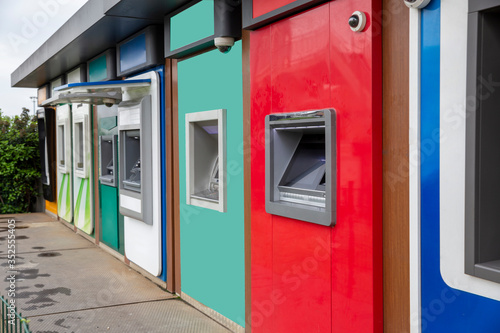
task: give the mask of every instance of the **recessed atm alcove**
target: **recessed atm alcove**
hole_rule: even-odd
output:
[[[273,214],[328,226],[335,224],[335,179],[336,175],[335,158],[335,114],[333,110],[319,110],[292,113],[274,114],[266,117],[266,208],[267,212]]]
[[[186,200],[187,204],[193,205],[225,212],[226,208],[225,159],[226,154],[225,149],[225,128],[226,110],[223,109],[200,112],[186,114],[186,191],[187,195]]]
[[[123,160],[125,173],[123,181],[123,186],[125,189],[141,193],[141,157],[140,153],[141,149],[140,130],[129,130],[123,132],[122,139],[122,144],[124,145],[124,149],[125,155]]]
[[[104,184],[109,186],[116,187],[117,171],[116,173],[117,159],[117,135],[105,135],[100,137],[100,173],[100,181]]]

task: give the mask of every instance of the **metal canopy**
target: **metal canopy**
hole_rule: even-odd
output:
[[[92,82],[72,83],[55,88],[54,92],[55,96],[43,102],[40,106],[52,106],[60,104],[79,103],[98,105],[106,105],[110,106],[122,102],[122,93],[126,90],[148,87],[152,84],[150,79],[141,79],[139,80],[105,81],[99,82]]]
[[[57,31],[19,67],[11,75],[11,87],[18,87],[37,88],[92,58],[138,31],[152,24],[163,24],[163,16],[190,1],[188,0],[90,0]]]

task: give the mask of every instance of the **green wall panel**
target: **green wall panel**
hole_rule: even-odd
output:
[[[100,184],[100,189],[102,224],[101,237],[103,242],[107,245],[117,250],[121,247],[119,239],[119,229],[118,196],[118,189],[114,187],[109,186]]]
[[[170,51],[174,50],[212,35],[214,34],[214,0],[203,0],[174,16],[170,20]]]
[[[223,54],[216,50],[179,62],[178,68],[179,126],[180,211],[181,271],[181,287],[183,292],[244,327],[245,310],[244,231],[244,183],[242,147],[243,145],[242,56],[241,42],[237,42],[229,54]],[[223,213],[186,204],[185,121],[185,113],[220,109],[227,108],[227,212]]]
[[[103,80],[107,78],[107,67],[106,56],[104,53],[102,56],[89,63],[89,82],[94,82]]]

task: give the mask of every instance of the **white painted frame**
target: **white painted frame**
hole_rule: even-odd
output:
[[[143,222],[124,215],[124,240],[125,252],[128,259],[149,273],[155,276],[160,276],[162,272],[162,259],[161,204],[162,197],[161,192],[161,181],[160,118],[160,79],[158,73],[151,71],[131,78],[128,80],[151,79],[150,84],[133,87],[122,86],[123,101],[127,101],[147,95],[151,95],[151,124],[152,146],[152,161],[153,179],[158,181],[153,181],[152,187],[153,195],[153,222],[151,226]],[[126,204],[127,202],[123,195],[120,193],[120,205]]]
[[[186,137],[186,204],[215,210],[222,212],[226,212],[227,183],[226,178],[226,109],[215,110],[189,113],[185,115]],[[194,123],[209,120],[217,120],[218,128],[218,141],[219,175],[219,198],[218,203],[192,197],[194,190],[194,163],[195,159],[194,154]]]
[[[57,110],[61,116],[57,120],[57,150],[57,166],[60,173],[66,174],[70,173],[72,166],[72,157],[71,150],[72,152],[71,141],[71,131],[69,113],[69,105],[60,106]],[[65,164],[63,165],[60,164],[61,157],[60,155],[63,151],[61,148],[61,143],[64,142],[64,160]],[[61,136],[59,133],[59,128],[61,125],[64,129],[64,137],[61,138]],[[67,108],[67,112],[63,111]]]
[[[420,89],[421,79],[420,75],[421,73],[421,10],[415,9],[410,9],[410,21],[409,52],[410,56],[409,65],[410,76],[409,74],[409,119],[410,124],[409,133],[409,150],[410,154],[409,173],[409,219],[410,225],[409,229],[410,257],[410,333],[416,333],[421,332],[421,215],[420,184],[421,180],[420,173],[420,103],[421,93]]]
[[[88,157],[90,154],[89,148],[90,144],[89,115],[81,113],[76,113],[73,117],[73,131],[74,135],[73,142],[73,152],[74,150],[73,158],[75,159],[74,164],[74,173],[76,177],[83,178],[89,178],[89,174]],[[77,149],[77,135],[76,131],[78,123],[82,124],[83,153],[83,168],[78,168],[76,159],[77,159],[76,153]]]

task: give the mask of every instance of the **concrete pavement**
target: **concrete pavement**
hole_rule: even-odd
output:
[[[48,333],[57,332],[183,332],[225,333],[230,331],[175,296],[165,291],[109,254],[47,215],[46,214],[0,215],[0,265],[5,276],[0,282],[0,289],[3,296],[7,296],[8,285],[7,238],[7,219],[13,217],[16,221],[16,294],[15,301],[19,311],[30,320],[30,329],[34,332]]]

